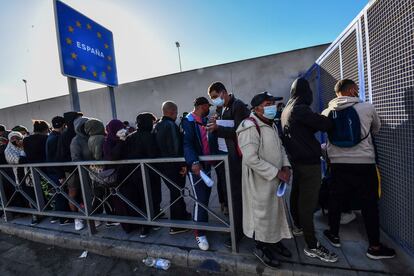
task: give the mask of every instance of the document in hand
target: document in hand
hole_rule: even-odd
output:
[[[218,126],[229,127],[234,127],[234,120],[216,120],[216,122]],[[228,152],[227,146],[224,138],[218,138],[218,144],[219,150],[224,152]]]
[[[205,172],[201,170],[200,172],[200,176],[201,178],[207,186],[211,188],[214,184],[214,182],[208,175],[204,173]]]

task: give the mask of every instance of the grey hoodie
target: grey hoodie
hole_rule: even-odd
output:
[[[84,127],[85,123],[89,120],[85,117],[78,117],[74,122],[74,127],[76,135],[72,140],[70,145],[71,157],[72,161],[76,162],[79,161],[86,161],[93,160],[93,158],[88,146],[88,137],[85,131]]]
[[[375,151],[371,135],[378,133],[381,125],[379,117],[373,105],[367,102],[362,102],[356,97],[340,96],[330,101],[327,109],[326,109],[321,113],[325,116],[329,116],[330,111],[337,110],[335,111],[342,110],[348,107],[353,106],[359,116],[361,124],[361,138],[367,136],[368,132],[372,133],[365,139],[355,146],[350,148],[343,148],[335,146],[328,142],[327,143],[327,152],[331,163],[341,163],[364,164],[375,164]]]
[[[89,119],[85,124],[84,128],[86,133],[89,137],[88,142],[88,146],[91,153],[95,161],[96,160],[103,160],[103,145],[105,137],[105,128],[103,124],[100,120],[96,119]]]

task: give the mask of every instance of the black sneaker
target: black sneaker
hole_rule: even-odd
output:
[[[54,224],[58,222],[59,220],[60,219],[56,217],[52,217],[50,221],[51,224]]]
[[[389,248],[381,244],[380,245],[379,249],[374,249],[371,247],[368,249],[366,254],[368,258],[376,260],[385,259],[387,259],[394,258],[396,255],[395,249]]]
[[[276,259],[274,257],[272,253],[269,249],[265,247],[263,248],[259,248],[255,247],[254,251],[253,249],[253,254],[265,265],[270,268],[274,269],[280,267],[280,262]]]
[[[35,225],[39,224],[40,220],[38,216],[36,215],[32,215],[31,226],[35,226]]]
[[[148,235],[150,231],[150,228],[147,226],[143,226],[140,231],[140,236],[138,237],[142,238],[146,238]]]
[[[331,233],[329,230],[325,230],[323,233],[325,237],[329,242],[332,246],[339,248],[341,247],[340,239],[339,236],[336,236],[332,234]]]
[[[71,224],[74,222],[73,219],[67,218],[65,219],[61,219],[59,223],[60,226],[63,226]]]
[[[305,248],[304,251],[305,255],[312,258],[317,258],[325,262],[333,263],[338,261],[338,257],[334,252],[330,253],[328,249],[327,249],[323,246],[319,244],[319,241],[316,248]]]
[[[285,247],[281,241],[272,246],[273,251],[282,256],[287,258],[291,258],[292,257],[292,253]]]
[[[174,235],[187,232],[191,229],[179,228],[175,228],[171,227],[169,231],[170,236],[171,235]]]

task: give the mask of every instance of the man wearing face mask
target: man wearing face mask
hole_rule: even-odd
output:
[[[250,112],[245,103],[238,99],[232,94],[228,93],[224,85],[220,82],[214,82],[208,89],[208,94],[214,106],[222,107],[221,114],[217,114],[217,120],[223,120],[230,121],[232,126],[225,126],[217,124],[221,121],[212,120],[207,127],[208,131],[214,133],[219,139],[219,150],[228,154],[230,170],[231,188],[233,207],[234,226],[235,228],[236,240],[238,241],[243,237],[242,220],[242,198],[241,175],[242,169],[241,165],[242,161],[242,155],[237,144],[237,139],[236,130],[242,121],[250,116]],[[227,247],[231,248],[231,240],[229,239],[223,244]]]
[[[187,164],[191,170],[189,174],[192,189],[198,202],[208,207],[211,191],[211,187],[208,186],[201,180],[200,173],[202,171],[209,176],[211,172],[211,164],[208,162],[200,162],[199,156],[208,155],[215,151],[214,147],[212,134],[208,133],[206,128],[210,105],[209,101],[204,97],[195,98],[193,111],[183,118],[182,124],[184,132],[184,157]],[[200,204],[196,203],[194,205],[194,221],[201,222],[208,222],[208,212]],[[209,250],[209,245],[205,231],[195,230],[196,241],[201,250]]]
[[[253,254],[266,265],[273,268],[281,265],[274,255],[274,251],[285,257],[291,257],[291,252],[282,244],[281,239],[292,238],[287,220],[285,206],[282,197],[275,196],[280,182],[289,182],[290,174],[290,163],[279,136],[274,120],[277,111],[275,101],[281,99],[272,96],[269,92],[262,92],[253,97],[251,104],[254,110],[249,117],[241,123],[237,130],[239,146],[243,154],[242,171],[243,206],[243,231],[246,236],[255,240],[256,244]]]

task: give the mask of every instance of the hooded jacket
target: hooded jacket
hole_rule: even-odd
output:
[[[311,89],[307,80],[302,78],[298,78],[293,83],[291,89],[291,94],[290,99],[282,113],[281,119],[283,134],[283,142],[289,158],[292,165],[299,164],[320,164],[321,149],[319,141],[315,138],[315,133],[319,131],[328,131],[333,125],[330,119],[312,111],[310,107],[313,101],[313,94]]]
[[[334,110],[339,111],[351,106],[353,106],[359,117],[361,125],[361,138],[368,136],[352,148],[344,148],[338,147],[327,142],[327,152],[331,163],[341,163],[364,164],[375,164],[375,150],[371,134],[375,134],[378,133],[381,125],[379,117],[372,104],[365,102],[360,102],[359,98],[355,97],[340,96],[330,101],[327,109],[324,110],[322,114],[329,117],[329,113]]]
[[[89,136],[88,141],[88,146],[89,150],[91,153],[94,160],[103,160],[103,146],[105,138],[105,128],[103,124],[100,120],[96,119],[89,119],[85,124],[84,128],[87,135]]]
[[[88,120],[88,118],[82,117],[78,117],[74,122],[74,128],[76,135],[72,140],[70,147],[71,157],[72,161],[76,162],[81,161],[86,161],[93,160],[93,158],[88,146],[88,136],[87,136],[84,128],[85,124]]]
[[[57,153],[56,161],[61,162],[69,162],[72,160],[71,157],[71,152],[70,147],[72,140],[76,135],[74,127],[74,120],[79,117],[81,117],[80,113],[76,112],[66,112],[65,114],[64,112],[64,117],[66,124],[67,128],[63,131],[58,140]]]

